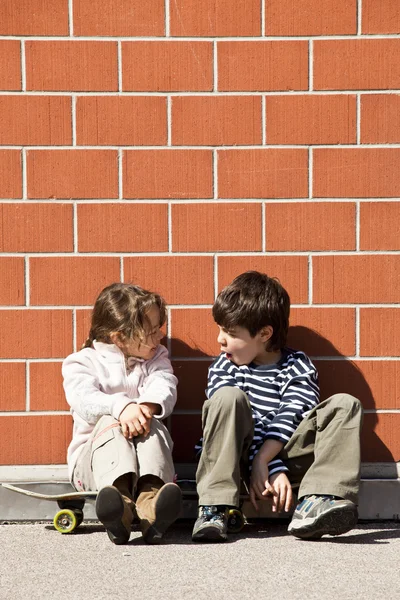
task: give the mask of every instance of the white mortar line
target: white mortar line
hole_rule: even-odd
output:
[[[358,36],[361,35],[362,31],[362,0],[357,0],[357,34]]]
[[[173,248],[172,229],[172,204],[168,202],[168,214],[167,212],[168,218],[168,252],[171,253],[173,252]]]
[[[172,319],[172,315],[169,305],[167,308],[167,324],[166,328],[167,342],[167,349],[170,356],[171,354],[171,337],[172,325],[171,323]]]
[[[103,145],[99,146],[89,145],[79,145],[79,147],[73,147],[69,145],[52,146],[46,145],[36,146],[29,146],[29,150],[51,150],[54,152],[67,150],[73,152],[79,150],[94,150],[98,152],[116,151],[120,150],[135,151],[162,150],[168,149],[172,152],[182,150],[191,150],[196,151],[211,150],[215,150],[217,146],[205,145],[179,145],[170,147],[166,145],[148,146],[129,146]],[[279,149],[283,151],[297,149],[310,149],[310,144],[289,144],[285,145],[271,144],[264,146],[261,144],[242,145],[244,144],[218,146],[217,149],[222,152],[227,152],[231,150],[274,149]],[[364,150],[369,149],[400,149],[400,143],[386,144],[366,144],[361,147],[355,143],[353,144],[339,145],[332,145],[322,144],[313,146],[314,148],[341,151],[352,149]],[[1,145],[2,150],[7,149],[20,149],[24,147],[19,144],[12,145]]]
[[[308,153],[308,196],[309,200],[311,200],[315,201],[315,198],[313,198],[313,148],[309,146]]]
[[[76,120],[76,108],[77,98],[75,94],[73,94],[71,98],[71,111],[72,133],[72,146],[76,146],[77,144]]]
[[[22,178],[22,200],[26,200],[28,195],[27,186],[27,152],[26,148],[22,148],[21,153],[21,168],[22,174],[21,172]]]
[[[356,306],[355,311],[355,353],[357,358],[361,357],[360,356],[360,308]]]
[[[122,255],[120,258],[120,281],[123,282],[124,282],[125,277],[124,270],[124,258]]]
[[[216,40],[221,43],[228,42],[265,41],[265,36],[205,36],[200,38],[195,36],[177,36],[166,38],[164,34],[157,36],[123,36],[82,36],[76,37],[72,40],[64,35],[51,35],[47,36],[31,35],[4,35],[0,35],[0,40],[9,40],[48,41],[62,41],[70,43],[72,41],[99,41],[113,43],[120,40],[129,42],[136,41],[160,41],[166,43],[175,41],[188,42],[212,42]],[[276,42],[287,41],[306,41],[310,40],[315,41],[335,41],[360,40],[360,36],[356,33],[349,35],[325,35],[269,36],[268,41]],[[392,33],[384,34],[381,33],[377,34],[366,34],[362,35],[362,39],[398,39],[398,33]]]
[[[265,4],[265,0],[261,0],[261,36],[263,37],[265,36],[266,28],[266,21]]]
[[[356,240],[356,251],[359,252],[360,250],[360,202],[356,202],[355,205],[355,226],[356,232],[355,230]]]
[[[169,148],[172,144],[172,99],[170,95],[166,95],[167,103],[167,145]]]
[[[124,161],[123,154],[123,150],[119,148],[118,153],[118,199],[121,200],[123,199],[123,159]]]
[[[78,213],[77,202],[74,202],[73,205],[73,250],[74,254],[78,254]]]
[[[24,266],[25,292],[25,307],[30,307],[30,272],[29,257],[25,256],[24,262]]]
[[[218,199],[218,152],[215,148],[213,151],[213,166],[212,170],[213,176],[213,194],[214,198],[213,199],[214,201]]]
[[[262,229],[261,233],[262,245],[262,251],[263,253],[267,252],[267,248],[266,229],[266,202],[262,202],[261,211],[261,223]]]
[[[118,87],[119,93],[121,93],[123,88],[122,87],[122,44],[120,40],[118,40],[117,47],[117,58],[118,78]]]
[[[44,91],[28,90],[26,95],[33,96],[67,96],[73,94],[78,97],[98,96],[115,97],[123,96],[130,97],[165,97],[167,93],[172,97],[191,97],[195,96],[199,97],[208,96],[229,96],[252,97],[265,95],[266,96],[296,96],[345,95],[353,95],[357,93],[369,95],[379,95],[400,94],[400,88],[380,89],[361,89],[348,88],[336,90],[312,90],[306,89],[302,90],[280,91],[261,90],[241,91],[229,91],[225,90],[216,92],[208,90],[188,92],[182,91],[176,92],[142,91],[127,91],[119,92],[114,90],[110,91],[72,91]],[[11,91],[0,90],[0,96],[20,96],[22,91],[9,90]],[[382,146],[386,145],[390,146],[394,144],[380,144]],[[336,144],[331,144],[330,147],[336,147]],[[380,146],[377,143],[373,146]]]
[[[21,54],[20,58],[21,62],[21,89],[22,91],[26,91],[26,62],[25,45],[25,41],[23,40],[22,39],[20,44],[21,50]]]
[[[313,91],[313,42],[310,38],[309,43],[309,63],[308,61],[309,69],[309,91]]]
[[[213,44],[213,93],[216,93],[218,90],[218,46],[216,41],[214,41]]]
[[[165,35],[167,38],[170,37],[170,2],[169,0],[165,0]]]
[[[214,300],[215,300],[218,294],[218,257],[216,253],[213,257],[213,261],[214,273],[213,272],[214,277],[213,281],[214,285]]]
[[[360,94],[356,94],[356,142],[358,145],[362,142],[360,140],[361,138],[361,96]]]
[[[71,38],[74,34],[73,33],[73,0],[68,0],[68,11],[69,31],[69,35]]]
[[[261,118],[262,126],[262,145],[266,145],[267,141],[267,111],[266,96],[262,94],[262,120]]]
[[[77,320],[76,311],[75,307],[72,311],[72,335],[73,351],[76,352],[77,350]]]

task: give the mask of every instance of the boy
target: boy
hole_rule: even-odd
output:
[[[207,394],[203,409],[203,431],[202,450],[196,476],[199,499],[199,515],[194,526],[192,537],[194,541],[225,541],[227,537],[227,516],[229,508],[238,507],[241,476],[249,485],[250,500],[257,511],[257,502],[271,497],[273,512],[289,511],[293,500],[291,484],[301,482],[298,495],[299,501],[288,529],[291,534],[304,539],[319,539],[323,534],[337,535],[347,532],[356,524],[360,468],[360,434],[362,411],[360,401],[346,394],[338,394],[319,404],[318,373],[308,357],[302,352],[285,347],[289,324],[290,300],[286,291],[277,280],[255,271],[249,271],[240,275],[219,294],[213,308],[213,316],[220,329],[218,339],[222,352],[209,368]]]

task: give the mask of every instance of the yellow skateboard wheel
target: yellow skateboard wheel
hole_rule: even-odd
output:
[[[72,532],[78,525],[78,519],[73,510],[63,509],[58,512],[53,519],[53,523],[56,530],[63,534]]]
[[[244,517],[242,511],[238,509],[230,509],[228,513],[228,519],[227,528],[229,533],[237,533],[241,531],[245,523]]]

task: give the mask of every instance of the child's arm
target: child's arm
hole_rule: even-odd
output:
[[[163,419],[171,414],[176,402],[177,396],[177,379],[174,375],[171,363],[169,359],[167,350],[162,345],[160,352],[157,356],[156,360],[149,362],[148,375],[145,380],[141,389],[140,394],[136,401],[140,405],[144,405],[149,408],[152,414],[159,419]]]
[[[119,419],[121,412],[125,409],[128,404],[136,402],[123,392],[111,394],[107,394],[101,391],[98,377],[91,361],[89,357],[79,352],[66,357],[62,367],[63,383],[67,401],[73,410],[84,420],[90,424],[94,425],[104,415],[112,415],[115,419]]]

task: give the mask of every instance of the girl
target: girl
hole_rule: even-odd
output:
[[[158,543],[169,525],[179,516],[182,501],[180,488],[173,482],[172,441],[168,431],[161,421],[171,413],[175,404],[177,380],[173,373],[167,350],[159,344],[163,336],[160,330],[166,319],[165,302],[159,295],[130,284],[114,283],[101,292],[94,306],[89,336],[82,350],[67,357],[63,364],[64,389],[74,421],[73,438],[68,450],[68,465],[71,482],[78,491],[99,490],[96,503],[96,513],[114,544],[123,544],[129,541],[132,521],[135,515],[139,518],[144,539],[148,543]]]

